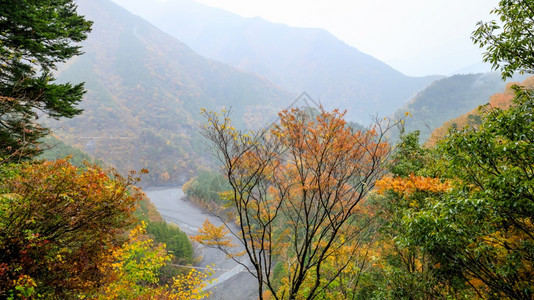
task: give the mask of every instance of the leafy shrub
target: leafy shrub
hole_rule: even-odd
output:
[[[21,297],[36,293],[48,298],[67,298],[98,287],[106,274],[99,269],[104,264],[109,263],[113,250],[121,246],[126,241],[122,233],[134,221],[133,213],[138,199],[129,192],[136,180],[133,175],[125,179],[111,171],[107,171],[93,165],[86,165],[83,169],[75,167],[65,159],[52,162],[28,163],[0,166],[0,256],[0,299],[14,293]]]

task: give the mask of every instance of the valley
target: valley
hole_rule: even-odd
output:
[[[80,106],[85,113],[70,120],[46,120],[57,138],[120,170],[123,174],[130,170],[149,169],[149,174],[143,177],[143,185],[180,185],[190,179],[199,169],[212,167],[213,159],[198,132],[204,121],[200,114],[201,109],[217,111],[230,108],[234,125],[241,129],[252,129],[272,124],[280,110],[287,108],[304,91],[326,109],[347,110],[346,119],[366,127],[372,118],[392,117],[399,118],[408,110],[414,116],[405,121],[407,130],[421,130],[425,139],[431,130],[455,115],[466,112],[485,102],[488,96],[504,87],[496,75],[458,75],[458,96],[449,93],[450,100],[440,100],[443,90],[433,91],[452,79],[432,76],[418,78],[406,76],[368,55],[360,52],[322,30],[294,28],[257,19],[244,18],[190,1],[154,5],[145,15],[153,24],[127,11],[109,0],[79,0],[78,5],[81,12],[95,22],[92,32],[83,44],[84,54],[59,67],[57,74],[60,82],[84,82],[87,92]],[[446,114],[442,109],[421,115],[413,105],[430,106],[437,102],[454,110]],[[487,87],[485,93],[476,98],[470,96]],[[471,83],[477,90],[460,87]],[[469,79],[476,77],[492,79],[488,81]],[[392,133],[391,137],[395,142],[399,133]]]
[[[211,249],[197,244],[196,255],[202,259],[198,264],[200,266],[209,266],[214,270],[214,274],[210,277],[215,281],[204,288],[212,293],[211,299],[234,299],[239,300],[256,299],[257,285],[256,281],[244,268],[244,267],[225,257],[225,254],[216,249]],[[147,195],[167,222],[173,223],[177,225],[186,233],[191,236],[196,235],[206,219],[218,226],[222,225],[221,221],[216,217],[193,204],[185,200],[185,196],[180,187],[176,188],[148,188],[144,190]],[[241,244],[235,239],[233,240],[236,245]],[[243,251],[242,245],[237,251]],[[246,258],[241,258],[242,261],[246,261]]]
[[[277,299],[531,299],[534,294],[534,230],[533,181],[534,151],[534,69],[532,24],[534,1],[501,1],[489,14],[501,21],[479,22],[469,38],[485,51],[480,60],[490,64],[495,72],[442,75],[408,76],[321,28],[302,28],[241,15],[192,0],[136,1],[135,13],[111,0],[8,1],[0,7],[0,299]]]

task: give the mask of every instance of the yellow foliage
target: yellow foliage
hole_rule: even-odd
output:
[[[115,260],[112,264],[103,266],[109,273],[108,283],[95,295],[88,297],[95,299],[168,299],[176,300],[195,299],[202,299],[208,296],[209,292],[202,291],[209,281],[204,281],[207,277],[211,276],[212,272],[201,272],[193,269],[187,274],[174,277],[171,285],[158,285],[157,271],[171,261],[171,255],[166,252],[164,244],[154,245],[154,241],[146,237],[146,223],[142,221],[142,224],[132,230],[129,235],[129,242],[112,253]]]
[[[235,247],[228,235],[229,231],[224,225],[218,227],[213,224],[207,219],[203,224],[202,228],[199,229],[199,234],[192,237],[192,239],[204,245],[212,247],[223,248],[231,248]]]
[[[193,269],[188,273],[184,275],[181,274],[174,278],[174,281],[172,285],[173,297],[172,299],[202,299],[210,295],[210,292],[204,292],[203,290],[210,281],[206,281],[207,278],[213,274],[211,267],[207,266],[208,272],[203,272]]]

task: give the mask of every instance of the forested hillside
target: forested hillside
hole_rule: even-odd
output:
[[[43,1],[19,1],[2,3],[0,7],[0,149],[0,299],[122,299],[162,297],[166,299],[187,299],[206,296],[202,290],[206,274],[193,270],[183,270],[169,264],[191,264],[193,260],[192,246],[187,236],[175,226],[166,224],[145,195],[136,186],[139,182],[139,175],[148,172],[143,169],[120,174],[113,169],[92,164],[88,155],[52,137],[48,128],[41,123],[44,116],[57,120],[75,117],[83,111],[78,107],[84,93],[84,82],[57,82],[52,71],[59,65],[82,54],[79,43],[87,38],[93,23],[78,13],[76,4],[71,0],[57,2]],[[60,158],[66,153],[72,154],[72,158]]]
[[[420,90],[439,77],[435,76],[419,77],[408,77],[375,58],[344,43],[325,30],[293,27],[269,22],[259,18],[245,18],[189,0],[181,1],[156,2],[150,8],[134,12],[144,17],[156,26],[181,40],[201,55],[227,63],[240,69],[259,74],[289,91],[299,93],[306,91],[328,109],[348,109],[347,119],[367,125],[371,115],[389,116]]]
[[[416,95],[410,102],[397,110],[394,116],[397,119],[402,117],[407,112],[411,113],[411,117],[405,120],[405,129],[407,132],[418,130],[421,132],[420,137],[422,141],[426,140],[434,129],[440,126],[445,122],[475,108],[479,105],[487,103],[490,96],[504,88],[506,84],[501,78],[498,72],[489,73],[456,75],[438,80],[434,82]],[[517,80],[522,76],[516,76]],[[398,136],[394,134],[394,139]]]
[[[488,97],[488,101],[484,102],[480,106],[454,118],[449,119],[440,126],[434,129],[426,142],[426,146],[432,146],[445,137],[450,129],[459,129],[470,126],[479,126],[481,121],[481,116],[485,113],[494,109],[507,109],[513,105],[514,93],[512,87],[515,83],[512,82],[507,84],[505,89]],[[519,83],[520,85],[530,89],[534,88],[534,77],[530,77]]]
[[[81,116],[53,124],[53,130],[60,139],[85,151],[106,163],[113,165],[123,172],[143,168],[151,170],[142,183],[177,183],[186,179],[203,160],[201,152],[202,143],[197,135],[201,107],[212,110],[230,109],[237,118],[239,126],[259,126],[273,121],[278,111],[292,102],[295,96],[256,76],[232,68],[226,65],[200,57],[183,44],[108,0],[78,1],[80,12],[94,21],[93,31],[83,45],[85,54],[60,67],[58,78],[63,81],[86,81],[87,92],[81,106],[85,110]]]

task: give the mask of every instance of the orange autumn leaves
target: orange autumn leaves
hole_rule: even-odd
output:
[[[227,113],[205,113],[207,120],[203,135],[211,141],[223,166],[223,171],[231,187],[231,193],[226,194],[234,209],[239,230],[236,234],[254,266],[254,274],[258,280],[260,291],[264,283],[275,299],[301,296],[316,297],[337,279],[350,262],[338,264],[328,261],[335,249],[349,249],[355,257],[368,241],[367,234],[363,234],[371,222],[362,212],[363,199],[387,170],[386,162],[392,150],[385,140],[385,132],[394,126],[390,123],[377,121],[374,127],[364,130],[355,130],[343,119],[345,114],[336,110],[329,112],[322,110],[290,109],[279,113],[280,120],[269,130],[243,133],[232,127]],[[228,253],[227,241],[221,236],[224,230],[206,223],[195,239],[209,246],[218,248]],[[276,279],[272,277],[274,264],[272,260],[279,260],[279,266],[283,271]],[[283,283],[284,290],[278,290]]]
[[[377,181],[376,185],[378,193],[383,194],[387,190],[391,190],[396,193],[408,196],[418,191],[424,191],[437,193],[440,192],[447,192],[451,187],[451,181],[444,181],[439,178],[433,178],[421,176],[417,176],[411,173],[408,177],[398,177],[386,176]]]
[[[305,193],[310,201],[318,201],[331,208],[330,214],[347,215],[361,199],[361,182],[371,179],[369,183],[374,184],[372,178],[365,178],[369,175],[378,177],[381,170],[380,165],[390,152],[390,146],[379,138],[376,127],[365,131],[356,131],[349,127],[343,118],[345,114],[336,110],[329,112],[323,111],[315,118],[311,118],[297,109],[280,112],[280,125],[275,126],[272,130],[273,135],[279,138],[283,146],[288,152],[279,172],[281,190],[299,197],[292,196],[287,199],[306,199]],[[295,207],[302,205],[295,202]]]
[[[168,285],[159,285],[161,267],[169,265],[171,257],[163,244],[157,244],[146,235],[145,223],[130,231],[129,237],[125,234],[137,220],[134,214],[141,194],[133,184],[137,181],[135,172],[124,178],[112,171],[88,163],[83,167],[75,167],[66,159],[54,161],[30,162],[14,165],[0,165],[0,250],[0,298],[31,299],[38,298],[57,299],[200,299],[209,295],[204,289],[208,273],[194,270],[178,276]]]
[[[136,180],[133,175],[125,178],[97,166],[87,165],[83,168],[78,168],[72,165],[66,160],[59,160],[54,162],[28,163],[17,165],[9,165],[4,168],[3,179],[0,183],[0,245],[4,251],[0,251],[0,291],[8,291],[17,287],[16,281],[21,278],[32,279],[36,283],[35,292],[48,295],[51,287],[56,287],[52,293],[66,297],[73,293],[85,292],[99,286],[106,274],[98,270],[98,266],[108,262],[110,253],[125,241],[121,234],[124,228],[134,221],[133,213],[137,199],[135,193],[130,193]]]
[[[219,246],[225,248],[230,248],[235,247],[231,239],[228,235],[230,231],[223,226],[216,226],[207,219],[203,224],[202,228],[199,228],[199,234],[191,238],[201,244],[208,246]]]

